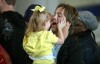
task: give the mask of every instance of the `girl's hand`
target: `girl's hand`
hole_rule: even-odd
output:
[[[58,25],[58,28],[62,29],[65,25],[66,27],[66,19],[64,15],[63,17],[59,18],[58,23],[57,27]]]
[[[66,29],[69,30],[71,24],[68,20],[66,23]]]

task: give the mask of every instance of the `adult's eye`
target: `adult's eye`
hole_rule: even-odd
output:
[[[58,14],[58,17],[62,17],[62,14]]]

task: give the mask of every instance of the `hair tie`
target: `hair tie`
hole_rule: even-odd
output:
[[[35,6],[35,9],[30,9],[35,12],[37,11],[41,12],[45,11],[45,7],[43,6]]]

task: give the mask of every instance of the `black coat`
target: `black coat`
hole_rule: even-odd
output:
[[[82,51],[80,46],[79,43],[74,36],[75,35],[69,35],[66,39],[64,43],[61,47],[58,53],[57,60],[57,64],[83,64],[82,61]]]
[[[96,54],[97,50],[96,52],[97,48],[96,49],[97,45],[95,39],[95,34],[90,30],[86,30],[86,31],[79,33],[78,34],[78,40],[80,43],[81,48],[82,47],[83,54],[82,57],[83,55],[83,60],[85,64],[96,64]]]
[[[12,61],[12,64],[32,64],[30,63],[26,63],[31,61],[30,60],[28,57],[28,56],[23,49],[22,45],[23,41],[24,34],[26,26],[25,21],[23,17],[23,16],[16,12],[10,11],[6,12],[4,12],[1,14],[0,21],[0,44],[3,46],[10,56]],[[1,20],[4,19],[4,21]]]

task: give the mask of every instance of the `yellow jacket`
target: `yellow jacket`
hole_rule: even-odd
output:
[[[40,31],[38,32],[32,32],[29,36],[29,37],[24,36],[23,45],[24,50],[31,56],[35,57],[40,56],[44,56],[52,53],[53,44],[57,42],[58,38],[55,36],[57,35],[55,35],[50,31]]]

